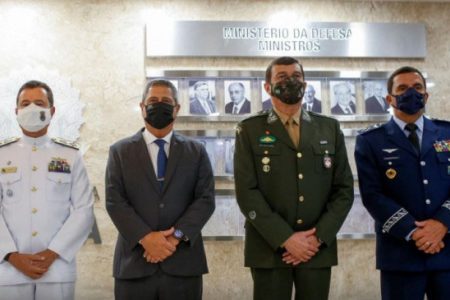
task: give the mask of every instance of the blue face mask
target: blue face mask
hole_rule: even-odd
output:
[[[397,109],[398,109],[403,112],[410,115],[414,115],[415,114],[423,108],[424,108],[425,104],[424,100],[425,98],[425,94],[422,94],[418,92],[415,88],[408,88],[403,94],[393,96],[396,98],[397,106],[393,106]]]

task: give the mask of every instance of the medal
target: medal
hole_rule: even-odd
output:
[[[391,179],[391,180],[395,178],[397,174],[397,173],[395,169],[389,168],[386,172],[386,174],[387,178]]]
[[[263,165],[263,171],[267,173],[270,171],[270,166],[268,165]]]
[[[323,158],[323,164],[326,169],[328,169],[332,167],[332,162],[331,157],[327,154],[325,154]]]
[[[12,197],[14,194],[12,190],[10,189],[9,188],[6,192],[6,194],[8,197]]]
[[[264,165],[266,165],[270,163],[270,158],[268,157],[263,157],[262,160],[261,160]]]

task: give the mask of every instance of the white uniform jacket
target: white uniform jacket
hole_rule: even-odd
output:
[[[24,136],[20,140],[0,147],[0,285],[12,285],[28,283],[57,282],[73,282],[76,278],[76,261],[75,256],[89,234],[93,224],[93,208],[92,191],[80,152],[76,149],[57,143],[47,136],[32,138]],[[14,252],[33,254],[49,248],[59,254],[59,258],[53,263],[46,274],[38,280],[34,280],[26,276],[16,269],[9,263],[3,260],[7,253]]]

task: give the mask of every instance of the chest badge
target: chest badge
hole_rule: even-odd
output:
[[[264,135],[259,138],[259,142],[262,144],[274,144],[276,141],[277,140],[275,136],[268,134],[266,134]]]
[[[16,173],[18,168],[16,167],[3,167],[0,172],[2,173],[0,174],[9,174]]]
[[[390,168],[386,171],[385,175],[386,173],[387,178],[392,180],[393,179],[396,177],[397,173],[397,171],[395,169],[391,168]]]
[[[442,140],[440,141],[436,141],[433,145],[436,152],[450,152],[450,140]]]
[[[325,153],[323,159],[323,164],[326,169],[330,169],[332,166],[332,160],[329,154],[328,155],[328,151],[325,151]]]
[[[66,159],[60,158],[52,158],[51,162],[48,165],[48,170],[49,172],[64,173],[70,174],[71,172],[70,166]]]

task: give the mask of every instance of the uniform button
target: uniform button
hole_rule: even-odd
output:
[[[32,151],[35,152],[37,151],[37,147],[36,146],[32,146]]]
[[[430,199],[426,199],[425,203],[428,205],[431,204],[431,200]]]
[[[302,157],[302,153],[298,152],[297,155],[298,158],[301,158]]]
[[[425,166],[426,164],[426,162],[425,161],[421,161],[420,164],[421,166]]]
[[[300,196],[299,199],[300,202],[303,202],[304,200],[304,196]]]
[[[30,211],[34,214],[37,213],[38,210],[35,208],[34,208]]]
[[[424,181],[423,179],[423,184],[427,185],[428,184],[428,180],[426,178]]]
[[[160,208],[164,208],[164,203],[160,203],[159,206]]]
[[[39,234],[38,233],[37,231],[33,231],[32,234],[33,237],[35,237]]]
[[[34,185],[31,189],[32,192],[36,192],[38,190]]]
[[[303,179],[303,175],[301,172],[298,176],[298,177],[301,181]]]
[[[389,160],[388,165],[392,165],[392,162],[390,161]]]
[[[36,171],[37,169],[36,165],[35,167],[34,165],[32,168],[32,171]]]
[[[298,219],[297,222],[297,224],[302,224],[303,222],[303,220],[302,219]]]
[[[265,156],[266,155],[270,153],[266,150],[267,151],[264,151]]]

